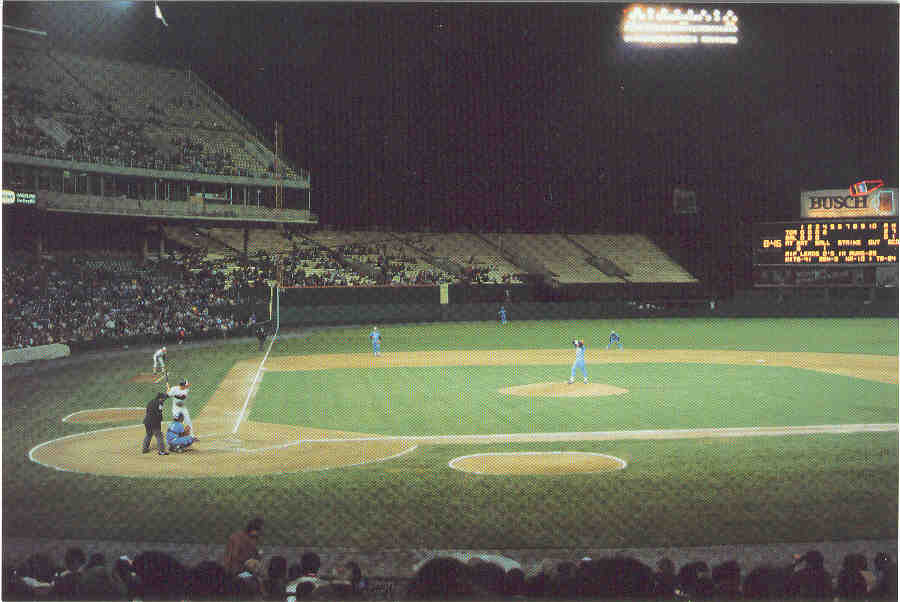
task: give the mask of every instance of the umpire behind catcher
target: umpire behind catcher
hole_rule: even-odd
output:
[[[143,442],[142,453],[148,453],[150,448],[151,439],[155,435],[157,442],[159,455],[169,455],[165,448],[165,443],[161,431],[161,425],[163,414],[163,408],[167,397],[165,393],[158,393],[153,400],[148,403],[146,409],[146,414],[143,422],[146,430],[146,435]]]

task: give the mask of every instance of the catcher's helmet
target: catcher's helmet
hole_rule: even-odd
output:
[[[190,384],[187,380],[183,380],[178,384],[182,387],[189,387],[190,385]]]

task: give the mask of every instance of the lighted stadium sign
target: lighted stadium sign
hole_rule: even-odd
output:
[[[9,204],[19,204],[36,205],[36,194],[29,192],[18,192],[6,189],[2,189],[2,204],[6,205]]]
[[[885,217],[897,215],[897,206],[896,201],[897,189],[891,188],[877,187],[874,191],[870,191],[865,195],[852,195],[845,189],[831,189],[807,191],[801,191],[801,216],[805,218],[846,218],[869,217]]]
[[[872,180],[862,180],[850,186],[850,196],[865,196],[884,186],[884,181],[880,179],[874,179]]]
[[[632,5],[625,11],[622,27],[623,38],[626,43],[656,46],[683,45],[734,45],[738,43],[738,18],[733,10],[706,9],[677,7]]]
[[[827,220],[768,223],[757,223],[753,225],[754,246],[753,255],[753,265],[787,265],[842,266],[874,264],[897,264],[900,247],[897,220]]]

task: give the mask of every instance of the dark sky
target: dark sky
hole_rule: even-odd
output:
[[[843,188],[861,178],[881,178],[898,185],[898,9],[896,5],[727,5],[740,17],[741,41],[737,47],[658,49],[624,47],[617,31],[625,4],[451,4],[162,2],[168,29],[153,17],[152,3],[5,3],[4,22],[47,30],[54,44],[77,51],[174,66],[187,64],[271,137],[275,119],[286,123],[287,154],[313,174],[313,205],[326,223],[437,222],[444,225],[516,222],[524,226],[625,220],[671,198],[673,186],[695,189],[706,207],[729,202],[751,220],[796,214],[800,189]]]

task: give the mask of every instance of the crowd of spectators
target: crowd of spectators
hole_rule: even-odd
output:
[[[44,88],[4,81],[3,151],[50,159],[76,161],[106,165],[234,176],[271,178],[275,176],[273,165],[260,165],[256,168],[240,165],[231,154],[207,148],[203,143],[189,136],[172,137],[174,152],[166,152],[152,141],[148,134],[149,128],[165,129],[166,125],[161,119],[169,114],[159,113],[157,105],[149,104],[147,113],[138,119],[117,113],[113,103],[99,93],[94,94],[97,98],[87,106],[71,93],[64,90],[51,99]],[[44,132],[34,121],[39,118],[50,120],[64,128],[64,140],[56,140]],[[197,128],[228,131],[222,123],[194,123]],[[198,101],[190,101],[191,105],[180,105],[173,110],[192,111]],[[244,158],[251,163],[256,159]]]
[[[240,303],[239,290],[226,288],[224,274],[186,270],[177,265],[167,271],[153,265],[134,272],[120,272],[113,268],[75,261],[65,267],[45,261],[40,265],[27,261],[5,261],[3,267],[3,348],[18,348],[55,343],[77,343],[105,339],[126,339],[137,337],[157,340],[179,336],[193,337],[224,336],[250,327],[249,318],[241,319],[237,310]]]
[[[3,589],[3,600],[281,600],[291,602],[302,599],[328,600],[537,599],[617,599],[630,598],[663,600],[784,599],[897,599],[897,564],[885,553],[876,554],[871,565],[863,554],[847,554],[836,576],[824,569],[823,555],[814,549],[778,564],[759,565],[745,574],[738,561],[730,560],[711,566],[705,561],[690,561],[679,568],[667,557],[660,558],[654,568],[628,555],[560,561],[545,560],[530,569],[509,558],[493,555],[448,555],[434,557],[420,564],[412,577],[366,576],[359,563],[350,559],[324,568],[319,554],[309,550],[293,563],[281,554],[263,558],[250,523],[247,531],[231,535],[223,563],[209,558],[189,567],[170,554],[152,550],[117,558],[111,567],[101,552],[88,557],[80,547],[69,548],[60,567],[46,554],[34,554],[20,562],[6,561]],[[239,563],[233,565],[235,543],[246,538],[246,551]]]
[[[499,272],[495,266],[488,264],[478,264],[472,259],[469,264],[462,269],[464,270],[463,279],[471,283],[487,284],[491,283],[498,284],[520,283],[521,281],[516,275],[505,272]]]
[[[312,287],[394,285],[431,285],[459,282],[460,278],[423,263],[401,251],[356,245],[341,247],[345,257],[367,257],[371,262],[356,270],[338,259],[338,253],[304,240],[285,254],[260,250],[244,258],[238,254],[210,256],[205,248],[170,251],[165,259],[152,257],[139,267],[135,260],[112,256],[94,257],[88,254],[58,263],[46,260],[36,263],[33,258],[11,257],[3,264],[3,349],[18,348],[55,343],[74,343],[140,337],[157,340],[231,335],[252,325],[237,312],[243,289],[264,286],[280,277],[284,286]]]

